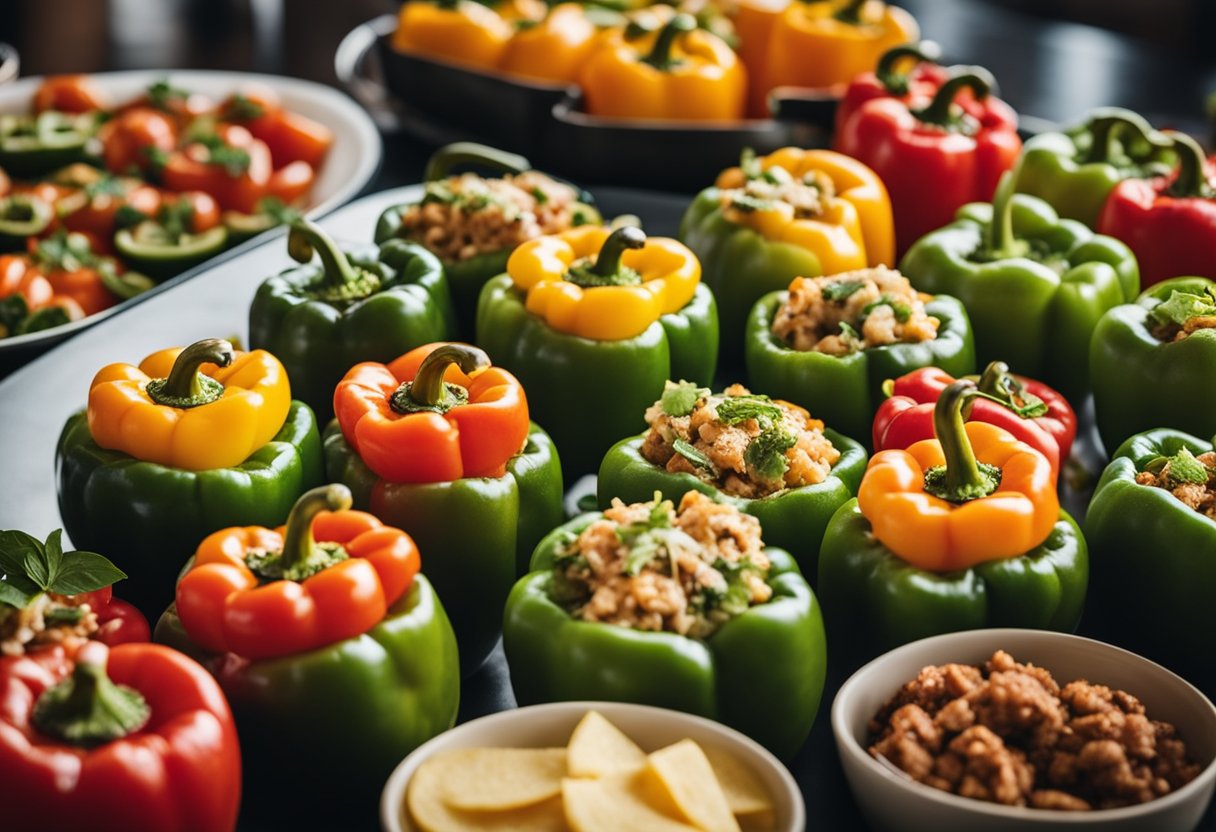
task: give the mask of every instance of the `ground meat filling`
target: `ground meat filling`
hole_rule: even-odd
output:
[[[1216,452],[1207,452],[1195,457],[1188,449],[1184,448],[1172,457],[1163,457],[1150,461],[1145,470],[1137,474],[1136,482],[1142,485],[1161,488],[1167,490],[1191,509],[1216,521]]]
[[[573,188],[535,171],[493,179],[469,173],[429,183],[422,201],[403,210],[401,236],[422,244],[447,263],[455,263],[485,254],[513,248],[530,239],[563,231],[588,221],[586,209]]]
[[[733,385],[719,395],[687,382],[668,382],[663,396],[646,411],[645,418],[650,427],[639,451],[646,460],[671,472],[687,472],[725,492],[743,498],[761,498],[783,490],[823,482],[841,455],[823,432],[823,422],[810,418],[806,411],[788,403],[753,395],[741,385]]]
[[[71,598],[44,593],[38,595],[21,609],[0,603],[0,655],[20,655],[29,650],[40,646],[57,644],[72,639],[85,639],[98,630],[97,617],[88,604],[73,604]]]
[[[577,536],[572,535],[556,564],[553,597],[579,619],[642,630],[673,632],[695,638],[707,638],[726,622],[753,606],[770,600],[773,591],[765,581],[770,565],[763,548],[758,520],[694,491],[684,495],[677,511],[669,500],[625,505],[619,500]]]
[[[830,177],[819,171],[809,171],[800,178],[779,167],[771,167],[766,170],[753,172],[730,187],[719,188],[719,199],[725,219],[736,224],[744,224],[752,213],[759,211],[779,211],[792,220],[813,219],[822,215],[835,196],[835,186]]]
[[[1131,694],[1077,679],[1061,688],[1045,669],[1017,663],[1009,654],[998,650],[983,668],[955,664],[927,667],[892,698],[870,723],[871,755],[890,762],[917,781],[953,794],[1014,806],[1062,810],[1108,809],[1148,802],[1181,787],[1199,774],[1200,768],[1188,759],[1185,746],[1172,725],[1148,719],[1142,704]]]
[[[925,297],[915,291],[908,280],[897,271],[881,267],[841,273],[833,276],[795,279],[790,286],[788,300],[779,307],[771,331],[787,345],[798,351],[815,351],[837,356],[845,356],[861,350],[898,343],[916,343],[936,338],[940,321],[925,312]]]

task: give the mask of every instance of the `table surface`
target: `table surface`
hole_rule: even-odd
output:
[[[395,6],[386,0],[348,0],[342,4],[313,0],[293,0],[285,6],[276,0],[160,0],[144,3],[134,0],[6,0],[0,4],[0,38],[14,44],[22,54],[22,74],[100,71],[113,69],[198,67],[275,72],[334,83],[333,52],[342,36],[354,26]],[[1210,50],[1161,47],[1085,25],[1047,20],[976,0],[902,0],[919,20],[924,34],[940,43],[949,62],[985,64],[999,78],[1002,94],[1019,112],[1054,121],[1068,121],[1093,106],[1117,105],[1139,110],[1160,126],[1177,126],[1204,135],[1203,107],[1206,94],[1216,87],[1216,57]],[[857,829],[864,828],[835,757],[827,712],[841,677],[838,669],[829,680],[818,720],[806,747],[789,765],[803,787],[811,818],[818,829]],[[460,721],[513,706],[505,661],[499,649],[479,672],[464,684]],[[366,190],[372,192],[417,181],[430,149],[406,135],[389,135],[382,169]],[[1211,32],[1194,31],[1178,43],[1207,43]],[[1201,828],[1216,831],[1216,818],[1210,810]],[[253,821],[241,823],[244,831],[274,827]],[[376,823],[370,818],[350,829],[373,829]],[[1211,14],[1199,21],[1210,25]]]

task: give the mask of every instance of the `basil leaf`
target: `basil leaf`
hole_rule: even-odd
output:
[[[36,593],[28,594],[13,584],[6,582],[0,582],[0,604],[4,604],[19,609],[23,609],[30,601]]]
[[[55,529],[48,537],[44,544],[45,557],[48,575],[44,588],[49,588],[56,580],[60,573],[63,561],[62,538],[62,529]]]
[[[42,590],[49,588],[50,578],[50,571],[47,564],[45,548],[41,542],[25,534],[25,536],[32,545],[24,549],[24,558],[22,567],[17,573],[27,577]]]
[[[74,595],[101,589],[127,577],[125,573],[103,556],[92,552],[77,551],[66,554],[54,584],[48,587],[50,591],[63,595]]]
[[[707,456],[685,440],[677,438],[673,444],[673,451],[686,459],[694,465],[701,468],[712,469],[713,465]]]
[[[0,531],[0,572],[9,575],[25,575],[25,563],[29,553],[39,551],[43,545],[37,539],[23,532],[16,530]]]

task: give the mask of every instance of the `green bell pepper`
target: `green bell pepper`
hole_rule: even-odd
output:
[[[963,570],[939,574],[914,567],[890,551],[871,534],[871,525],[853,499],[840,508],[829,523],[820,552],[818,586],[835,646],[853,662],[861,662],[902,644],[933,635],[971,629],[1002,627],[1041,628],[1068,632],[1074,630],[1081,617],[1088,581],[1088,560],[1085,540],[1075,522],[1064,511],[1046,541],[1023,556],[991,561]]]
[[[231,707],[240,733],[247,794],[266,800],[267,808],[279,815],[286,794],[294,805],[304,800],[309,810],[355,809],[376,803],[385,779],[402,758],[424,742],[452,727],[456,719],[460,692],[456,642],[444,608],[428,580],[419,573],[408,591],[389,609],[385,619],[364,634],[301,654],[252,661],[205,653],[189,639],[172,605],[156,625],[155,639],[193,657],[217,677]],[[321,777],[325,787],[310,790],[304,784],[317,782]]]
[[[1063,218],[1078,221],[1095,230],[1107,198],[1115,185],[1127,178],[1147,179],[1167,174],[1172,170],[1171,152],[1157,141],[1159,137],[1142,117],[1133,112],[1118,108],[1100,108],[1090,112],[1084,123],[1066,132],[1044,132],[1027,139],[1015,170],[1016,191],[1043,199]]]
[[[841,453],[829,476],[820,483],[780,491],[762,498],[748,499],[728,494],[690,473],[684,472],[671,473],[641,455],[645,434],[621,440],[607,452],[599,469],[597,491],[600,508],[608,508],[614,496],[628,503],[647,501],[657,492],[677,503],[686,491],[695,490],[759,518],[766,543],[793,553],[802,573],[816,576],[819,548],[825,528],[836,510],[855,495],[866,466],[867,456],[863,445],[831,429],[824,429],[824,434]]]
[[[523,156],[468,142],[459,142],[439,148],[428,161],[423,178],[425,193],[420,203],[408,203],[389,207],[378,217],[373,238],[378,244],[402,236],[402,214],[415,206],[437,198],[436,184],[445,181],[456,167],[469,165],[494,170],[504,174],[520,174],[532,169],[531,163]],[[504,272],[513,247],[443,264],[449,282],[461,337],[471,339],[473,335],[480,293],[488,280]],[[588,193],[580,191],[580,202],[575,206],[574,225],[597,224],[602,220]]]
[[[1134,255],[1121,241],[1093,233],[1079,222],[1061,219],[1048,204],[1034,197],[1012,194],[1013,178],[1005,175],[992,205],[973,203],[962,207],[955,222],[920,239],[905,255],[899,267],[919,291],[948,294],[961,299],[974,328],[978,363],[1002,360],[1021,373],[1044,381],[1077,403],[1090,390],[1087,358],[1091,336],[1102,314],[1138,293],[1139,272]]]
[[[1216,624],[1216,609],[1211,602],[1216,588],[1216,521],[1189,507],[1165,488],[1136,483],[1136,476],[1147,469],[1159,474],[1163,462],[1185,450],[1193,457],[1213,451],[1213,444],[1173,429],[1155,429],[1130,437],[1117,450],[1097,485],[1084,523],[1092,557],[1094,590],[1088,616],[1092,614],[1119,644],[1163,662],[1207,688],[1216,683],[1216,671],[1211,662],[1210,638]],[[1178,481],[1211,479],[1212,470],[1201,471],[1199,477],[1186,477],[1184,468]],[[1128,610],[1144,610],[1145,615],[1129,615]]]
[[[1211,369],[1216,366],[1216,329],[1199,328],[1180,340],[1163,340],[1156,335],[1164,326],[1169,339],[1190,318],[1216,315],[1216,282],[1200,277],[1180,277],[1158,283],[1145,291],[1135,303],[1118,306],[1103,316],[1094,332],[1090,353],[1096,424],[1104,446],[1112,450],[1135,433],[1165,426],[1201,436],[1216,433],[1216,389],[1211,382]]]
[[[0,252],[26,251],[28,237],[40,235],[48,229],[55,216],[55,209],[51,204],[31,194],[11,194],[0,198]]]
[[[89,113],[76,115],[55,111],[47,111],[37,114],[0,114],[0,167],[13,177],[27,179],[36,178],[76,162],[88,161],[88,146],[99,124],[97,114]]]
[[[352,366],[363,361],[387,362],[420,345],[454,338],[456,325],[446,277],[438,259],[420,245],[391,239],[378,248],[363,246],[346,252],[313,223],[301,220],[293,224],[288,238],[288,252],[301,265],[266,279],[257,289],[249,314],[250,344],[271,351],[286,366],[294,395],[312,408],[320,420],[327,421],[332,415],[335,386]],[[315,253],[321,262],[311,263]]]
[[[181,566],[205,536],[223,527],[255,525],[273,527],[283,523],[299,495],[323,481],[321,445],[313,414],[306,405],[293,400],[283,426],[274,439],[232,468],[192,471],[141,461],[121,452],[102,448],[93,441],[84,410],[67,420],[57,444],[56,459],[58,503],[65,530],[76,547],[105,554],[131,576],[124,583],[124,596],[150,615],[165,609]]]
[[[155,280],[162,281],[177,275],[217,255],[228,246],[228,232],[224,226],[219,225],[199,234],[188,233],[174,234],[157,222],[145,221],[132,227],[119,230],[114,237],[115,250],[125,262]]]
[[[540,539],[564,519],[561,467],[556,449],[546,433],[533,423],[523,450],[509,461],[506,475],[496,478],[468,478],[450,482],[410,484],[384,482],[377,477],[347,443],[336,420],[326,428],[323,441],[327,474],[351,489],[356,509],[369,510],[387,524],[404,530],[413,537],[425,559],[426,568],[451,617],[459,645],[462,674],[467,676],[480,667],[493,649],[501,631],[501,610],[515,578],[527,571],[530,555]]]
[[[507,601],[503,624],[504,647],[511,672],[512,688],[520,705],[554,701],[594,699],[637,703],[675,709],[715,719],[747,734],[784,759],[792,757],[807,739],[818,708],[826,671],[826,644],[819,604],[791,556],[777,547],[764,550],[772,565],[767,579],[774,597],[729,620],[704,642],[670,632],[641,631],[604,623],[579,621],[551,597],[555,560],[570,533],[577,534],[601,515],[588,513],[556,529],[538,545],[532,561],[533,572],[517,582]]]
[[[773,334],[772,327],[779,309],[788,299],[787,290],[766,294],[751,310],[746,333],[747,376],[753,389],[801,406],[833,428],[850,437],[871,437],[874,414],[885,397],[883,383],[919,368],[937,366],[957,377],[976,371],[971,325],[960,301],[941,294],[924,304],[927,313],[940,321],[936,339],[915,343],[900,343],[858,351],[842,357],[817,352],[793,350]]]

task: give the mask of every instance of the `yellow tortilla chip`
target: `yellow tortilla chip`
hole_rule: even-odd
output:
[[[415,824],[425,832],[475,832],[479,830],[510,830],[514,832],[563,832],[566,828],[561,797],[556,793],[531,804],[498,811],[481,811],[457,808],[448,801],[454,790],[466,788],[465,781],[450,781],[454,771],[453,760],[459,761],[465,749],[435,755],[421,764],[411,779],[406,794],[407,808]],[[508,749],[512,751],[565,751],[562,749]],[[489,749],[474,749],[481,752]]]
[[[761,813],[772,813],[774,806],[767,789],[760,778],[751,767],[744,764],[731,754],[715,746],[704,746],[703,750],[714,772],[729,805],[734,815],[749,815]]]
[[[566,775],[566,748],[474,748],[453,750],[436,756],[424,764],[439,766],[445,802],[451,807],[465,810],[498,811],[523,807],[560,795],[562,778]]]
[[[689,738],[649,754],[649,765],[686,819],[705,832],[739,832],[739,827],[707,757],[698,744]]]
[[[567,770],[570,777],[598,777],[633,771],[646,765],[646,754],[628,737],[597,711],[589,711],[574,729],[567,748]]]
[[[566,820],[572,832],[623,832],[627,830],[644,830],[648,832],[696,832],[696,828],[685,823],[663,810],[650,799],[652,773],[643,768],[630,773],[606,776],[598,779],[582,779],[568,778],[563,781],[562,792]]]

